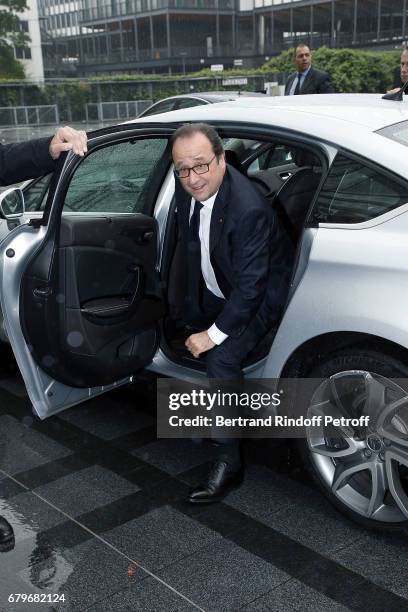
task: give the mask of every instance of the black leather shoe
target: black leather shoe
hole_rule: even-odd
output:
[[[7,552],[13,549],[15,543],[14,532],[11,526],[6,519],[0,516],[0,552]]]
[[[239,470],[232,470],[229,464],[224,461],[216,461],[209,473],[207,480],[190,492],[187,501],[194,504],[204,504],[217,502],[221,500],[234,488],[238,487],[242,483],[243,477],[243,470],[242,466]]]

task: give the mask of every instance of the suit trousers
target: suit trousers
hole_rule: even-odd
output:
[[[230,336],[205,354],[207,376],[210,378],[240,381],[243,377],[241,364],[248,355],[268,332],[268,328],[264,319],[256,315],[245,331],[238,337],[234,338]],[[213,438],[217,445],[216,460],[224,460],[237,468],[241,462],[240,455],[240,439],[234,438]],[[217,297],[204,287],[203,300],[203,328],[208,328],[223,307],[225,301]]]
[[[208,378],[217,378],[229,380],[235,379],[240,380],[243,376],[241,366],[246,357],[255,347],[259,342],[268,332],[268,319],[263,317],[261,313],[264,308],[260,307],[259,314],[255,316],[245,331],[239,336],[235,338],[229,336],[223,342],[212,349],[205,354],[206,362],[206,369]],[[199,322],[199,329],[208,329],[214,321],[225,305],[225,300],[217,297],[204,286],[202,298],[201,316]]]

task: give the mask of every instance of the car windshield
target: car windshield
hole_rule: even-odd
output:
[[[408,146],[408,121],[404,121],[388,126],[377,131],[377,133],[397,142],[406,146]]]

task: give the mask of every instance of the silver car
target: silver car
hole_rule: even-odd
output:
[[[298,442],[306,464],[323,491],[340,510],[363,524],[391,529],[408,525],[408,402],[405,381],[408,374],[408,182],[407,178],[408,102],[385,101],[376,95],[324,95],[281,98],[255,97],[166,113],[89,134],[89,153],[83,160],[69,153],[59,172],[31,183],[24,191],[26,213],[15,222],[22,210],[16,194],[2,196],[2,209],[10,228],[0,244],[0,278],[4,333],[10,341],[36,415],[42,419],[129,381],[142,368],[180,379],[204,376],[204,365],[184,352],[177,316],[179,298],[175,236],[174,180],[168,138],[182,121],[205,121],[215,125],[224,140],[229,161],[249,176],[275,207],[297,251],[287,303],[279,324],[251,355],[243,370],[248,377],[276,379],[302,377],[319,380],[308,398],[301,398],[307,414],[370,415],[372,427],[363,430],[323,429]],[[348,393],[345,402],[338,390],[346,386]]]
[[[228,101],[232,101],[238,99],[243,96],[264,96],[265,94],[259,92],[233,91],[210,91],[208,92],[192,92],[173,96],[165,98],[153,104],[137,116],[140,118],[171,111],[210,104]]]

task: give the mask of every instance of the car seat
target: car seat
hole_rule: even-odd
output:
[[[272,204],[292,241],[296,245],[298,241],[305,219],[321,178],[321,164],[319,159],[313,154],[307,151],[300,150],[295,153],[295,162],[299,169],[286,180],[275,196]]]

